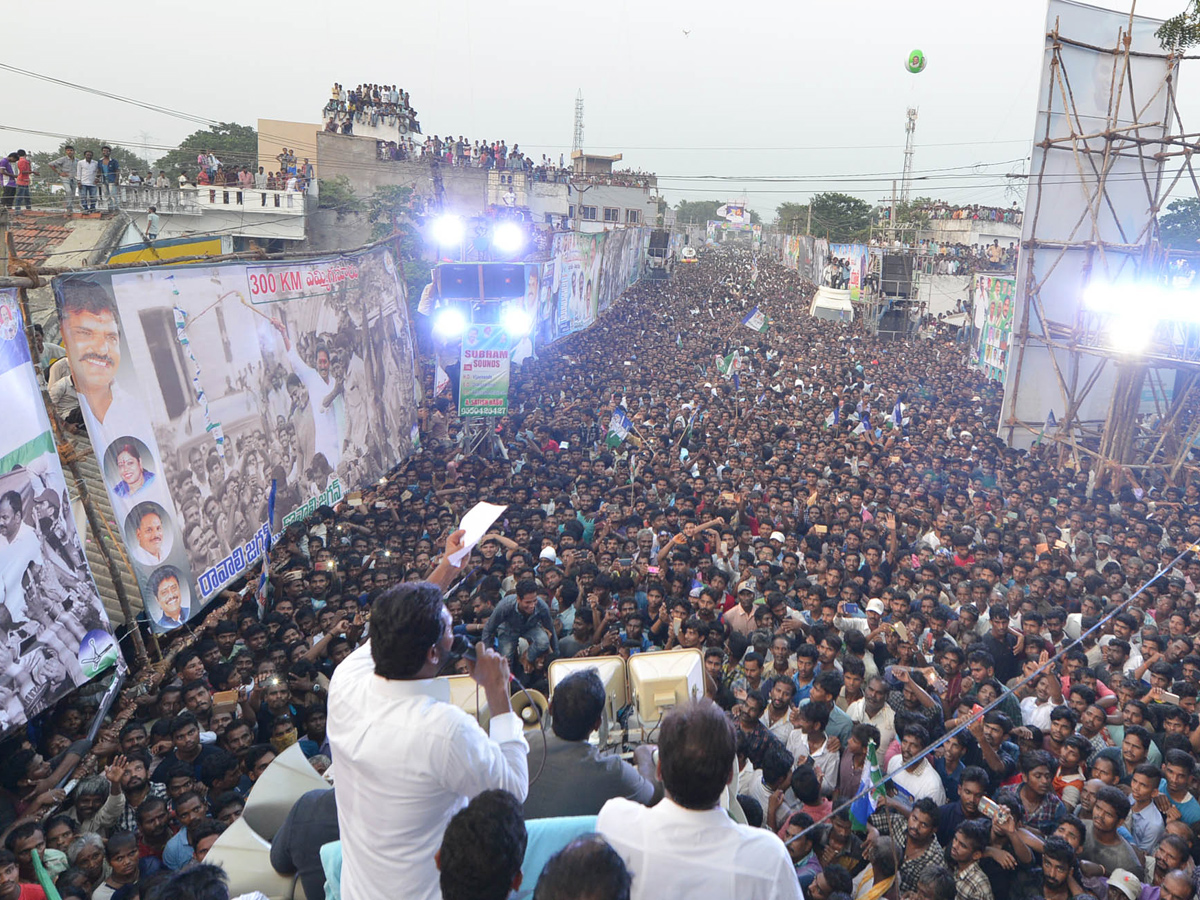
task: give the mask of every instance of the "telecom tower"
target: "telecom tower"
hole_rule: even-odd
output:
[[[581,89],[580,89],[575,100],[575,106],[573,138],[572,151],[582,151],[583,147],[584,124],[583,126],[584,102]]]
[[[916,123],[918,112],[917,108],[908,108],[905,128],[906,138],[900,202],[907,204],[909,202],[912,176],[912,169]]]

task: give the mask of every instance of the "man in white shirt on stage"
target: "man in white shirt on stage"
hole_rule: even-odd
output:
[[[527,745],[520,718],[510,710],[508,663],[498,654],[479,645],[473,676],[482,689],[491,712],[489,737],[469,714],[450,702],[448,682],[435,678],[451,655],[451,617],[441,598],[456,572],[448,557],[462,546],[462,530],[448,537],[445,555],[427,582],[399,584],[376,599],[372,611],[369,641],[340,663],[330,685],[327,732],[335,763],[338,814],[343,853],[341,893],[344,900],[391,900],[400,893],[408,900],[440,900],[439,875],[434,859],[449,819],[474,796],[488,789],[505,789],[523,803],[528,791]]]
[[[727,785],[735,775],[736,739],[732,722],[716,704],[706,700],[675,706],[660,722],[658,773],[666,796],[652,809],[622,798],[610,799],[599,813],[596,829],[619,853],[633,875],[632,900],[662,900],[669,897],[696,900],[802,900],[803,894],[786,846],[773,832],[738,824],[717,804]]]

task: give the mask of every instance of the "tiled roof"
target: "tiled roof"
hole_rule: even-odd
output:
[[[32,261],[38,264],[53,263],[49,258],[59,246],[71,236],[80,217],[72,217],[60,211],[46,210],[33,210],[10,214],[9,232],[12,237],[13,248],[18,258]]]

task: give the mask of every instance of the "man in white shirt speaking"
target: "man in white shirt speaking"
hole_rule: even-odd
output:
[[[596,829],[624,859],[633,877],[632,900],[661,900],[666,897],[702,900],[802,900],[803,895],[786,846],[773,832],[738,824],[717,803],[735,773],[736,739],[732,722],[719,707],[707,700],[676,706],[661,720],[658,771],[666,796],[652,809],[622,798],[608,800],[598,816]]]
[[[333,756],[343,860],[341,891],[344,900],[390,900],[402,894],[407,900],[440,900],[439,875],[434,859],[449,820],[477,794],[490,789],[507,790],[523,803],[528,791],[527,751],[521,720],[510,710],[508,664],[500,655],[479,645],[473,675],[486,697],[491,712],[490,738],[470,715],[451,703],[448,683],[435,677],[452,653],[451,617],[441,598],[454,573],[448,557],[462,546],[462,530],[448,537],[445,554],[428,582],[399,584],[374,601],[370,623],[370,640],[339,665],[330,686],[327,730]]]

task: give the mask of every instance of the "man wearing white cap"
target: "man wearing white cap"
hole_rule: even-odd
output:
[[[778,566],[782,566],[782,557],[786,540],[782,532],[776,530],[771,533],[769,537],[769,543],[771,548],[774,553],[773,563]]]
[[[853,630],[868,634],[878,628],[887,610],[881,599],[876,598],[869,600],[866,606],[866,616],[846,615],[844,603],[839,603],[839,613],[834,619],[834,625],[842,633]]]

